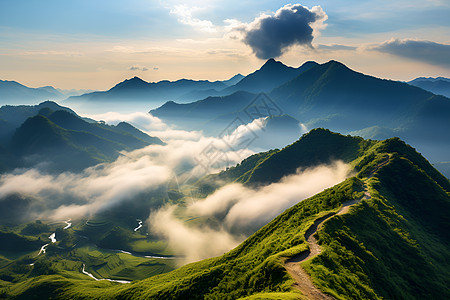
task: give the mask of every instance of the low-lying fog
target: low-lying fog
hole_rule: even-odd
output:
[[[130,152],[124,152],[116,161],[95,166],[78,173],[45,174],[38,169],[18,169],[0,177],[0,202],[12,195],[18,194],[45,203],[35,210],[32,206],[22,212],[26,220],[45,219],[57,220],[74,219],[93,215],[119,203],[130,202],[143,193],[167,187],[174,178],[199,178],[206,174],[220,171],[226,167],[235,165],[255,152],[250,148],[238,148],[246,137],[246,127],[251,128],[253,132],[263,132],[264,120],[258,119],[236,130],[223,138],[205,137],[200,131],[186,131],[173,129],[159,119],[146,113],[137,113],[111,113],[83,115],[98,120],[103,120],[110,124],[126,121],[154,136],[161,138],[167,145],[153,145]],[[190,226],[175,217],[176,205],[167,205],[157,209],[149,207],[147,224],[150,230],[166,239],[177,254],[185,258],[183,263],[190,262],[222,254],[234,247],[253,231],[261,227],[286,209],[296,203],[344,180],[349,174],[349,167],[340,161],[329,165],[323,165],[304,170],[299,170],[296,174],[285,177],[279,182],[255,189],[234,183],[225,185],[204,199],[195,199],[182,207],[190,214],[207,217],[213,217],[220,221],[220,226]]]

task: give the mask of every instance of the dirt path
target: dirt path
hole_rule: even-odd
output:
[[[285,267],[290,275],[295,279],[294,287],[301,291],[308,299],[336,299],[333,297],[325,294],[315,287],[311,280],[310,276],[308,275],[300,265],[300,262],[305,261],[321,253],[321,249],[316,240],[314,236],[318,229],[321,224],[330,218],[335,215],[335,213],[331,213],[327,215],[316,220],[312,226],[307,230],[305,234],[305,238],[309,246],[309,250],[303,252],[285,261]]]
[[[289,274],[295,279],[294,287],[298,289],[309,299],[335,299],[334,297],[325,294],[315,287],[309,276],[300,265],[301,262],[308,260],[321,253],[321,249],[314,235],[325,221],[336,215],[344,214],[348,212],[350,207],[364,199],[370,199],[370,194],[365,186],[365,193],[364,197],[358,200],[353,200],[344,202],[342,208],[336,213],[330,213],[316,220],[306,232],[305,234],[305,238],[309,246],[309,250],[303,252],[290,258],[285,261],[285,267]]]
[[[285,268],[295,281],[293,286],[299,290],[309,299],[335,299],[334,297],[325,294],[315,287],[311,280],[310,276],[308,275],[300,265],[301,262],[308,260],[321,253],[321,249],[314,235],[319,229],[323,223],[335,215],[347,214],[351,206],[363,200],[371,199],[371,195],[365,181],[364,186],[364,195],[361,199],[346,201],[337,213],[330,213],[322,217],[317,219],[305,233],[305,238],[309,246],[309,250],[303,252],[290,258],[285,261]],[[368,175],[367,179],[370,179],[380,168],[388,163],[391,157],[390,155],[375,167]]]
[[[393,154],[388,154],[386,158],[373,169],[369,174],[367,178],[369,179],[373,177],[374,175],[378,170],[389,162],[392,155]]]

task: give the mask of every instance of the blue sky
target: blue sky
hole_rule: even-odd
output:
[[[148,81],[173,80],[183,77],[197,79],[225,79],[239,72],[245,74],[254,71],[272,54],[287,65],[297,66],[308,60],[324,62],[334,58],[359,71],[379,77],[406,80],[419,76],[450,76],[449,64],[450,40],[450,2],[442,0],[416,1],[347,1],[341,0],[292,2],[293,6],[287,7],[288,1],[173,1],[133,0],[129,1],[45,0],[0,0],[0,79],[15,80],[30,86],[52,85],[63,88],[79,88],[106,89],[126,78],[137,75]],[[294,14],[300,7],[306,7],[302,16],[311,15],[314,21],[304,25]],[[291,13],[284,21],[276,17],[276,11]],[[271,40],[275,49],[266,49]],[[280,36],[291,34],[282,41]],[[268,30],[262,30],[264,22]],[[307,39],[301,33],[304,28]]]

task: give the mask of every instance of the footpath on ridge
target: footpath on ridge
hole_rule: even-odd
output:
[[[335,298],[324,293],[315,287],[310,277],[301,266],[300,263],[310,259],[321,253],[321,249],[317,242],[316,238],[314,236],[324,223],[335,215],[342,215],[348,213],[350,209],[350,207],[364,200],[370,199],[371,195],[367,186],[367,180],[371,178],[379,169],[388,163],[390,159],[390,155],[374,168],[369,174],[364,184],[364,196],[360,199],[347,201],[343,203],[343,205],[338,212],[332,212],[322,217],[315,220],[313,224],[309,227],[305,233],[305,239],[309,246],[309,250],[304,251],[286,260],[284,264],[285,267],[288,272],[295,281],[293,286],[297,289],[301,291],[303,295],[310,299],[326,300]]]

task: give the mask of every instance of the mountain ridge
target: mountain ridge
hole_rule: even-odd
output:
[[[192,93],[208,90],[220,90],[225,88],[228,86],[220,81],[197,80],[185,79],[181,79],[174,81],[163,80],[158,82],[147,82],[136,76],[125,80],[117,84],[108,90],[89,93],[78,96],[73,96],[66,99],[67,102],[86,101],[146,101],[150,102],[163,99],[165,100],[178,99],[182,100],[186,96]]]
[[[433,93],[438,95],[442,95],[447,97],[450,98],[450,79],[442,77],[437,77],[435,78],[431,77],[425,78],[427,77],[420,77],[406,83],[416,86]]]
[[[273,58],[266,61],[261,68],[246,76],[233,86],[226,88],[223,92],[223,94],[229,94],[240,90],[254,93],[263,92],[267,92],[297,76],[303,72],[317,65],[317,63],[310,61],[306,62],[297,68],[290,67],[285,65],[279,61],[275,61]]]
[[[4,126],[0,127],[0,138],[4,147],[2,155],[11,159],[0,161],[0,171],[22,167],[32,167],[39,164],[48,171],[79,171],[89,166],[117,158],[120,151],[124,150],[128,151],[144,147],[151,144],[165,145],[159,138],[149,136],[128,123],[122,122],[116,126],[112,126],[82,118],[70,109],[62,107],[55,103],[47,101],[35,106],[5,106],[0,108],[0,121],[2,116],[8,120],[2,120]],[[66,155],[72,155],[73,159],[67,160]],[[46,167],[41,163],[48,163]]]
[[[343,64],[333,60],[323,64],[313,66],[289,81],[275,88],[264,96],[266,105],[257,101],[262,94],[254,94],[254,105],[260,105],[264,110],[258,110],[261,117],[287,113],[308,128],[325,127],[337,132],[357,134],[370,139],[381,139],[398,136],[415,145],[435,162],[449,161],[450,142],[445,136],[450,127],[449,120],[445,115],[450,113],[450,99],[435,95],[429,91],[401,82],[377,78],[354,71]],[[221,116],[202,113],[204,107],[214,104],[213,98],[208,98],[188,104],[182,107],[189,107],[178,120],[172,111],[181,110],[181,105],[172,102],[170,107],[164,105],[151,111],[151,114],[184,128],[220,132],[220,127],[224,128],[237,117],[248,123],[253,120],[248,118],[251,99],[233,94],[226,99],[232,103],[241,103],[241,107],[235,106],[229,109],[225,107],[215,110],[221,112]],[[187,119],[197,120],[197,124],[185,123]],[[220,125],[214,130],[214,124]]]
[[[450,208],[449,181],[432,168],[426,159],[402,141],[394,138],[383,141],[369,141],[358,138],[342,136],[325,130],[317,130],[309,134],[309,141],[296,142],[309,144],[313,138],[318,140],[311,145],[333,148],[333,139],[353,140],[364,148],[348,146],[353,159],[351,163],[356,173],[344,181],[294,205],[257,231],[237,247],[221,256],[186,265],[176,270],[127,285],[119,285],[106,282],[94,282],[89,279],[77,280],[56,275],[41,276],[38,280],[29,279],[9,290],[13,298],[19,299],[32,293],[59,298],[96,299],[121,299],[125,297],[136,299],[211,299],[215,298],[226,299],[306,299],[306,295],[295,288],[295,279],[290,276],[285,266],[288,259],[307,252],[310,246],[306,240],[307,232],[315,222],[328,215],[338,213],[346,201],[355,201],[344,214],[337,214],[330,218],[317,230],[315,237],[322,250],[319,254],[299,265],[311,278],[313,285],[323,293],[338,299],[373,299],[392,298],[401,299],[446,298],[450,295],[448,263],[450,238],[449,218],[447,213]],[[311,157],[313,151],[306,153],[299,149],[294,155]],[[321,161],[326,161],[334,156],[325,152]],[[364,197],[366,187],[371,197]],[[291,145],[275,153],[289,150]]]

